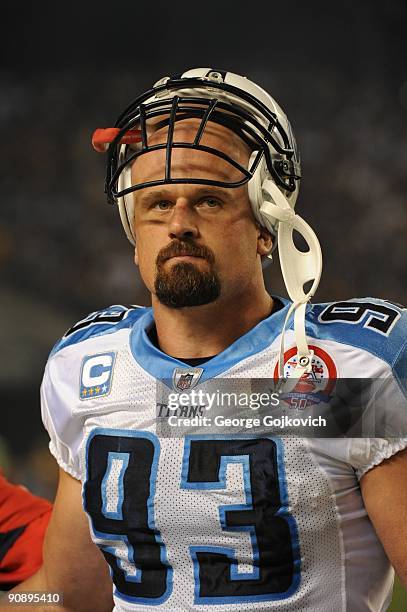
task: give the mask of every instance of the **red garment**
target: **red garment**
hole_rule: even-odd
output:
[[[45,499],[35,496],[24,488],[10,483],[0,474],[0,590],[12,587],[29,577],[38,570],[42,563],[42,545],[44,536],[52,510],[52,505]]]

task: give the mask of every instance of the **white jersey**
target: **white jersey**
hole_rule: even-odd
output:
[[[116,612],[148,610],[218,612],[270,611],[291,612],[361,612],[386,610],[391,597],[393,571],[364,508],[358,481],[366,471],[407,446],[407,438],[332,438],[242,434],[187,434],[181,437],[164,437],[156,425],[158,412],[166,408],[156,379],[165,380],[178,389],[200,388],[213,379],[273,379],[276,373],[281,329],[290,302],[282,299],[284,307],[259,323],[220,354],[194,369],[158,350],[146,334],[155,322],[150,308],[114,306],[91,315],[72,327],[55,347],[47,363],[42,389],[42,415],[51,439],[50,448],[62,469],[83,482],[83,497],[93,539],[111,567]],[[313,371],[320,380],[368,378],[392,382],[395,403],[405,406],[406,318],[401,307],[377,299],[359,299],[341,303],[308,305],[306,319],[307,340],[314,351]],[[293,329],[286,331],[286,371],[288,375],[296,352]]]

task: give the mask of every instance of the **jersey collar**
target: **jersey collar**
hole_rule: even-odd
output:
[[[290,302],[289,300],[279,297],[284,307],[272,314],[236,340],[222,352],[200,366],[203,370],[200,382],[222,375],[238,363],[267,348],[276,338],[280,334]],[[144,315],[139,318],[134,325],[130,335],[130,346],[133,357],[138,364],[156,379],[165,380],[171,380],[174,368],[192,369],[185,362],[167,355],[154,345],[149,338],[147,332],[154,323],[153,311],[150,307]]]

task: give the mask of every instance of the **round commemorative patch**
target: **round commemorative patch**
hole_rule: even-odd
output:
[[[321,402],[326,402],[334,388],[337,376],[337,370],[334,362],[332,358],[326,351],[319,347],[309,344],[309,348],[314,351],[312,362],[312,371],[303,375],[298,381],[294,388],[288,393],[282,395],[281,400],[294,408],[303,409],[311,405],[318,404]],[[297,364],[297,348],[293,347],[284,353],[284,376],[289,379]],[[278,361],[274,371],[274,380],[278,382]]]

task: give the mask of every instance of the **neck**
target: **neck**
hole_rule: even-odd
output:
[[[263,284],[263,289],[256,294],[246,292],[242,295],[227,299],[221,296],[213,303],[201,306],[173,309],[162,305],[153,294],[152,302],[159,346],[162,351],[171,356],[183,359],[205,357],[215,355],[223,351],[237,339],[251,329],[270,314],[273,308],[273,299],[266,291]]]

